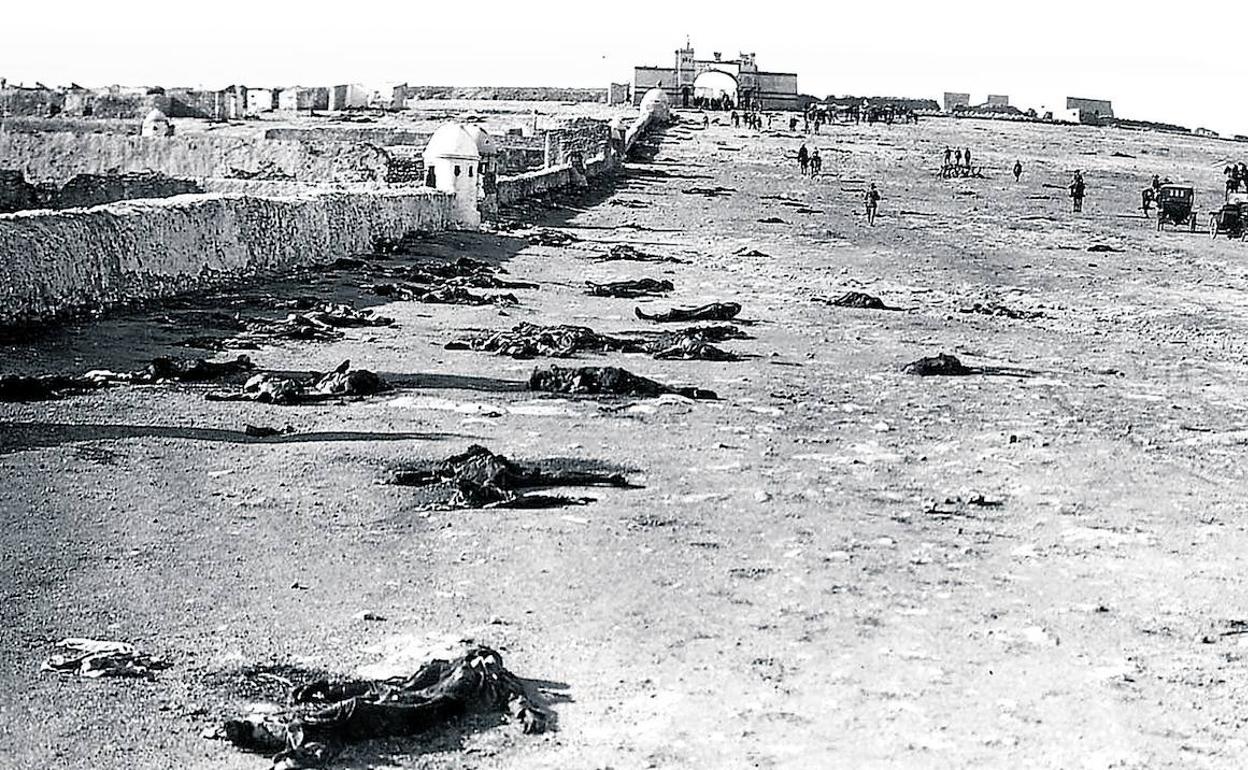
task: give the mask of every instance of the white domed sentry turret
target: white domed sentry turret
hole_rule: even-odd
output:
[[[479,209],[482,214],[492,217],[497,211],[498,147],[493,139],[484,129],[474,125],[464,126],[464,131],[475,141],[480,159],[477,169],[477,176],[479,195]]]
[[[654,121],[667,122],[671,119],[670,100],[666,92],[659,88],[652,88],[644,94],[640,104],[640,111],[643,116],[649,114]]]
[[[167,116],[161,110],[153,108],[145,117],[142,123],[141,130],[141,136],[148,137],[165,137],[173,135],[173,127]]]
[[[476,138],[460,123],[447,123],[440,127],[432,136],[424,151],[423,156],[427,172],[427,183],[436,189],[453,194],[455,198],[454,206],[455,224],[466,229],[478,229],[481,222],[479,203],[481,155]]]

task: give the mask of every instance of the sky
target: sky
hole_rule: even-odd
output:
[[[10,0],[0,6],[0,28],[7,29],[0,51],[0,77],[29,84],[215,86],[240,83],[252,86],[362,84],[566,86],[598,87],[629,80],[636,64],[669,66],[688,36],[701,58],[721,50],[729,59],[741,51],[756,52],[760,69],[798,73],[800,92],[819,96],[853,94],[940,98],[944,91],[969,92],[977,103],[989,93],[1007,94],[1020,108],[1063,107],[1066,95],[1111,99],[1118,116],[1210,128],[1225,134],[1248,134],[1248,52],[1241,35],[1248,26],[1248,3],[1066,0],[1020,3],[961,0],[905,0],[815,3],[780,0],[703,4],[645,1],[596,3],[573,0],[437,2],[219,0],[189,4],[135,0]],[[1231,34],[1240,41],[1231,46],[1221,40]]]

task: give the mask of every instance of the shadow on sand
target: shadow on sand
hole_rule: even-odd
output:
[[[468,437],[445,433],[390,433],[339,431],[282,434],[268,437],[253,437],[240,430],[150,425],[102,424],[89,423],[77,424],[46,422],[0,422],[0,455],[31,449],[56,447],[81,442],[150,437],[241,444],[268,444],[420,440],[429,441]]]

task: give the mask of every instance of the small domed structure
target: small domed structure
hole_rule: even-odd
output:
[[[167,116],[159,109],[153,108],[145,117],[142,123],[141,130],[141,136],[148,137],[165,137],[173,135],[173,127]]]
[[[640,104],[640,110],[643,116],[649,114],[653,119],[661,121],[669,121],[671,116],[670,107],[670,100],[666,92],[659,88],[652,88],[645,93]]]
[[[458,123],[447,123],[436,130],[425,147],[424,154],[427,164],[430,157],[438,157],[468,159],[475,159],[480,157],[476,138],[469,133],[466,127]]]
[[[424,149],[423,157],[427,172],[427,185],[454,196],[455,223],[466,229],[479,229],[481,221],[479,201],[481,197],[481,172],[484,165],[477,137],[460,123],[447,123],[437,129]]]
[[[492,137],[483,129],[478,126],[472,125],[467,125],[463,130],[475,141],[479,155],[483,158],[494,156],[498,154],[498,148]]]

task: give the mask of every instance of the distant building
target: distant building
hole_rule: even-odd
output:
[[[998,95],[990,94],[987,98],[986,105],[994,107],[1006,107],[1010,106],[1009,95]]]
[[[632,103],[638,105],[649,90],[657,88],[667,94],[673,105],[687,107],[703,104],[717,104],[734,108],[772,110],[800,110],[796,73],[760,72],[754,53],[740,53],[737,59],[725,60],[719,52],[709,60],[698,60],[693,49],[688,43],[676,52],[675,66],[671,68],[642,66],[634,68]]]
[[[1111,101],[1107,100],[1091,99],[1076,97],[1068,97],[1066,106],[1067,110],[1077,110],[1079,115],[1078,123],[1095,124],[1105,119],[1112,119],[1114,115]]]
[[[1193,134],[1204,137],[1213,138],[1218,138],[1221,136],[1215,131],[1203,127],[1194,128]]]
[[[328,90],[328,110],[337,111],[367,107],[369,100],[369,94],[362,86],[355,84],[348,84],[344,85],[335,85]]]
[[[630,102],[629,88],[629,84],[625,83],[621,84],[611,83],[608,90],[608,98],[607,103],[611,106],[626,104]]]
[[[280,110],[287,111],[328,110],[329,106],[329,88],[312,88],[296,86],[284,89],[280,93],[278,99]]]
[[[944,112],[949,113],[955,112],[960,107],[966,107],[970,106],[970,93],[945,92],[943,98],[943,104]]]
[[[245,105],[244,112],[246,116],[256,116],[260,114],[273,111],[276,107],[277,94],[273,89],[257,88],[246,88],[245,93]]]

